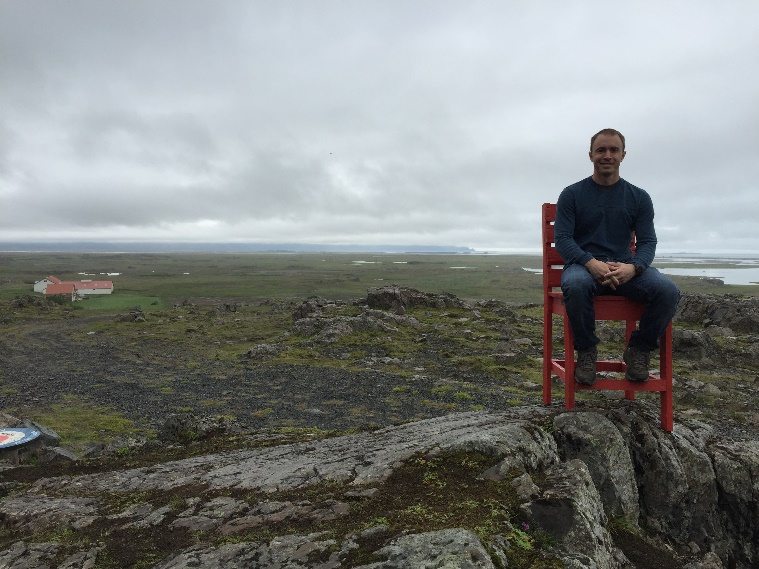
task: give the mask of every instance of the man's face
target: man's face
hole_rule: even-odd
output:
[[[618,135],[610,135],[602,134],[597,137],[589,154],[590,158],[594,165],[594,172],[599,176],[603,178],[614,178],[619,176],[619,167],[626,154],[622,147],[622,141]]]

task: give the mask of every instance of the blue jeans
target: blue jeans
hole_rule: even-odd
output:
[[[646,306],[637,330],[633,332],[628,345],[647,351],[657,349],[659,340],[675,313],[680,296],[680,291],[672,281],[654,268],[650,267],[641,274],[613,290],[598,283],[584,266],[577,264],[571,264],[563,269],[561,284],[566,309],[575,342],[575,348],[579,351],[585,351],[597,345],[600,341],[595,333],[595,318],[593,298],[598,295],[620,295],[642,303]]]

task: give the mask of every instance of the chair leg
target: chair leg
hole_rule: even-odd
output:
[[[672,432],[673,428],[673,395],[671,389],[661,392],[661,399],[660,403],[661,407],[660,412],[661,428],[666,432]]]
[[[552,332],[553,328],[552,315],[552,309],[549,298],[544,298],[544,319],[543,342],[543,401],[544,405],[550,405],[552,398],[551,372],[552,354]]]
[[[636,327],[636,320],[627,320],[625,330],[625,346],[627,345],[633,332],[635,331]],[[635,392],[632,390],[625,390],[625,400],[635,400]]]
[[[634,320],[627,320],[626,322],[625,335],[625,346],[628,343],[633,332],[635,331],[636,327],[636,321]]]
[[[568,411],[574,409],[575,403],[575,383],[574,374],[575,370],[574,349],[574,344],[572,332],[569,324],[569,320],[566,314],[563,317],[563,324],[565,355],[565,376],[564,380],[565,394],[565,407]]]
[[[672,324],[670,323],[666,329],[664,334],[660,340],[660,378],[665,381],[665,390],[661,394],[661,408],[660,412],[661,420],[661,426],[664,431],[669,432],[673,431],[673,376],[672,353]]]

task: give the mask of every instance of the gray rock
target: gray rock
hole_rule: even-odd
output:
[[[435,294],[425,293],[412,288],[402,287],[395,284],[369,289],[367,297],[367,304],[370,308],[393,311],[399,314],[404,314],[408,308],[422,306],[439,308],[452,307],[467,307],[466,303],[451,294]]]
[[[168,416],[160,428],[157,437],[164,442],[185,444],[193,441],[200,440],[216,435],[240,432],[240,427],[234,419],[227,416],[199,416],[191,414],[174,414]]]
[[[628,446],[613,422],[598,413],[586,412],[560,414],[554,420],[554,434],[562,460],[580,459],[586,464],[596,487],[601,497],[606,515],[610,517],[624,517],[637,525],[639,515],[638,492],[632,460]]]
[[[463,450],[483,452],[498,460],[513,454],[515,464],[528,471],[558,461],[555,443],[551,435],[521,417],[543,417],[551,411],[541,407],[517,408],[501,413],[474,412],[454,414],[388,428],[311,442],[201,456],[124,471],[78,476],[72,479],[40,479],[33,487],[36,492],[51,489],[64,490],[74,483],[83,491],[135,492],[156,490],[163,491],[189,484],[206,483],[212,488],[257,489],[272,492],[308,486],[325,481],[348,482],[356,486],[372,485],[383,481],[404,461],[416,454]]]
[[[139,529],[143,529],[160,525],[171,511],[170,506],[164,506],[153,510],[152,505],[150,511],[145,515],[139,517],[138,519],[123,526],[124,529],[132,528]]]
[[[718,358],[720,352],[718,347],[710,335],[704,332],[679,328],[675,326],[672,337],[673,353],[677,356],[693,361],[700,362],[705,362],[712,361]]]
[[[728,327],[737,332],[753,334],[759,333],[759,298],[726,294],[722,295],[706,295],[689,293],[682,295],[675,318],[680,321],[694,323]]]
[[[22,423],[21,419],[11,415],[4,412],[0,412],[0,428],[14,428],[20,426]]]
[[[654,424],[638,416],[632,416],[627,434],[633,458],[640,497],[641,519],[645,526],[661,533],[681,543],[695,542],[704,552],[713,549],[723,553],[726,549],[725,529],[718,511],[718,497],[714,471],[711,460],[705,451],[703,438],[681,424],[676,424],[672,434],[665,433]]]
[[[39,452],[40,462],[47,464],[72,463],[80,459],[73,451],[60,447],[46,447]]]
[[[361,566],[356,569],[406,569],[426,567],[445,569],[496,569],[488,553],[476,535],[465,529],[455,528],[419,534],[408,535],[397,538],[389,545],[378,551],[374,554],[387,559],[383,561]]]
[[[707,384],[703,389],[704,394],[717,397],[722,395],[723,391],[716,385],[712,384]]]
[[[0,566],[4,569],[50,569],[51,565],[47,564],[56,556],[60,546],[54,543],[27,543],[23,541],[19,541],[14,543],[4,551],[0,551]]]
[[[86,551],[78,552],[67,557],[63,561],[58,567],[58,569],[95,569],[97,566],[97,558],[99,553],[103,550],[103,546],[94,547]]]
[[[284,346],[275,344],[261,343],[263,344],[258,344],[252,347],[244,354],[246,358],[259,360],[276,356],[284,350]]]
[[[515,490],[521,502],[525,502],[529,501],[540,493],[539,487],[533,482],[532,478],[528,473],[524,473],[511,481],[511,485]]]
[[[708,552],[701,560],[689,563],[684,565],[683,569],[724,569],[724,566],[720,558],[714,552]]]
[[[306,535],[292,535],[277,537],[267,544],[249,543],[245,542],[214,547],[195,546],[157,565],[153,569],[183,569],[191,567],[202,567],[206,569],[248,569],[252,567],[265,567],[269,569],[301,569],[321,567],[325,569],[332,567],[336,568],[340,566],[336,552],[331,551],[335,544],[334,540],[319,540],[322,534],[317,533]],[[323,561],[318,565],[313,561],[320,557]]]
[[[39,431],[40,433],[38,440],[48,447],[56,447],[60,445],[61,439],[60,435],[57,432],[50,428],[30,420],[23,420],[21,427],[31,428]]]
[[[719,501],[727,529],[726,533],[729,538],[731,552],[748,566],[753,567],[759,566],[759,442],[755,441],[718,442],[709,450],[713,461],[719,495]]]
[[[72,525],[75,521],[85,518],[90,518],[97,514],[98,502],[93,498],[66,497],[62,498],[48,496],[40,494],[28,494],[6,498],[0,501],[0,518],[11,527],[34,531],[40,531],[57,527],[61,525]]]
[[[549,469],[539,497],[522,506],[522,510],[531,522],[545,531],[556,540],[558,554],[567,559],[568,566],[596,567],[600,569],[613,569],[625,566],[624,557],[615,547],[611,537],[605,527],[607,522],[600,496],[593,483],[592,477],[585,463],[576,459],[553,466]],[[584,559],[592,560],[593,564],[585,564]]]

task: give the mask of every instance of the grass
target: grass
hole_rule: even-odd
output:
[[[92,295],[76,303],[76,306],[86,311],[121,311],[139,307],[142,311],[155,311],[164,308],[165,304],[161,298],[157,296],[149,296],[140,294],[118,293],[120,294],[102,295]]]
[[[133,422],[120,414],[102,406],[95,405],[71,395],[65,397],[62,403],[55,404],[47,408],[31,408],[26,415],[36,422],[52,429],[58,433],[68,446],[77,449],[83,449],[89,442],[98,441],[108,442],[116,438],[148,434],[136,427]]]

